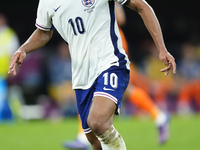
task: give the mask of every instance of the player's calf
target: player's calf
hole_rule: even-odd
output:
[[[102,150],[101,144],[97,137],[95,136],[93,132],[89,132],[91,133],[86,134],[86,136],[91,145],[93,150]]]
[[[125,142],[124,141],[121,136],[118,132],[114,127],[113,124],[105,133],[99,136],[97,136],[97,137],[101,143],[103,150],[126,150]]]

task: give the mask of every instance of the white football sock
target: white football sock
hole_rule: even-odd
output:
[[[88,142],[90,141],[88,141],[86,136],[84,132],[80,132],[79,134],[78,132],[77,139],[78,140],[83,143],[87,145],[91,144]]]
[[[125,142],[124,141],[118,132],[114,127],[113,124],[105,133],[99,136],[97,136],[97,137],[101,143],[102,147],[103,150],[126,150]]]
[[[155,120],[155,123],[157,127],[161,126],[166,123],[167,119],[167,115],[163,112],[159,113]]]

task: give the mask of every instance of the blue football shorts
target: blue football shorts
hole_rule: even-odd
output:
[[[87,123],[87,120],[91,104],[94,96],[101,96],[106,97],[113,101],[117,106],[115,113],[117,116],[120,112],[120,107],[123,94],[127,87],[129,82],[130,72],[129,70],[124,68],[120,68],[116,66],[113,66],[101,73],[90,88],[85,90],[79,89],[75,90],[77,102],[78,111],[81,121],[84,132],[87,133],[92,132]]]

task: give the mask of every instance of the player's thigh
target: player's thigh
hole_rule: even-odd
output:
[[[114,113],[116,109],[117,108],[116,103],[115,103],[110,99],[105,97],[99,96],[95,96],[92,103],[89,114],[89,119],[96,120],[102,124],[107,123],[105,122],[110,122],[108,123],[112,124],[112,121]]]
[[[89,126],[96,135],[101,135],[106,132],[113,123],[113,119],[114,113],[117,107],[115,103],[111,100],[105,97],[97,96],[95,96],[93,100],[92,105],[91,105],[88,117],[87,122]]]

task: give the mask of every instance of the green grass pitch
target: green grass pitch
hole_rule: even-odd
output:
[[[120,133],[124,139],[126,143],[128,150],[200,150],[200,118],[199,114],[194,116],[187,117],[173,116],[171,117],[170,130],[170,139],[164,145],[159,145],[157,141],[157,131],[152,120],[148,118],[144,119],[133,117],[134,118],[115,117],[114,121],[114,125]],[[50,121],[46,120],[34,121],[28,121],[18,122],[10,124],[0,124],[0,150],[64,150],[62,143],[66,140],[71,140],[76,138],[78,126],[77,118],[71,118],[60,121]]]

